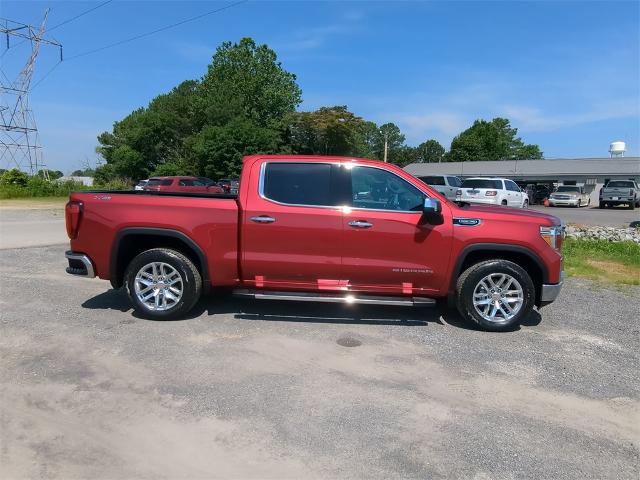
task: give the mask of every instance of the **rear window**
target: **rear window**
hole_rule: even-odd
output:
[[[439,186],[443,186],[445,185],[445,181],[443,176],[420,176],[422,177],[417,177],[427,185]]]
[[[634,188],[634,183],[631,181],[611,181],[607,184],[607,188],[611,187],[624,188]]]
[[[332,205],[331,192],[331,164],[303,163],[278,163],[266,163],[263,191],[265,197],[282,203],[299,205],[326,206]]]
[[[463,181],[461,187],[464,188],[471,188],[494,189],[503,189],[501,180],[481,179],[468,179]]]

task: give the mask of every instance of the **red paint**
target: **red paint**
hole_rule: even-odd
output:
[[[209,197],[149,196],[113,192],[107,196],[90,193],[72,193],[71,204],[83,203],[81,216],[75,212],[75,207],[67,207],[67,220],[70,236],[77,230],[77,237],[71,240],[71,250],[90,256],[99,278],[108,279],[113,242],[118,232],[129,227],[170,229],[180,232],[192,240],[205,254],[211,284],[215,286],[241,286],[280,290],[333,291],[359,291],[377,294],[443,297],[448,294],[457,259],[465,248],[480,243],[513,245],[527,249],[541,259],[548,272],[548,283],[560,282],[561,256],[546,243],[539,234],[539,227],[560,224],[558,218],[528,210],[487,206],[459,207],[397,166],[376,161],[338,157],[278,156],[251,156],[245,158],[237,199]],[[368,165],[388,170],[403,178],[428,196],[441,200],[443,222],[439,225],[424,223],[421,213],[331,207],[327,208],[281,205],[258,195],[261,165],[265,162],[317,162]],[[454,226],[453,218],[471,218],[481,220],[477,226]],[[347,225],[352,220],[362,220],[373,224],[369,229],[354,229]],[[254,223],[251,218],[261,216],[274,217],[274,223]]]

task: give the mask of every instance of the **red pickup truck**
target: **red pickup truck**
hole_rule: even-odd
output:
[[[238,195],[214,195],[176,192],[104,191],[72,193],[66,208],[66,226],[71,248],[66,254],[69,274],[107,279],[115,289],[124,286],[137,313],[157,320],[184,316],[210,287],[231,287],[237,294],[262,299],[401,305],[424,305],[447,299],[467,319],[490,331],[510,330],[527,316],[535,304],[538,308],[555,300],[563,283],[561,246],[564,228],[558,218],[528,210],[454,203],[395,165],[370,160],[336,157],[258,155],[244,158]]]

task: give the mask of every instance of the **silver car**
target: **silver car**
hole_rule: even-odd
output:
[[[457,188],[461,186],[462,182],[460,178],[450,175],[432,175],[428,176],[419,176],[418,179],[425,183],[444,195],[449,200],[455,201]]]
[[[558,187],[557,190],[550,195],[548,201],[550,206],[566,206],[577,207],[588,206],[590,203],[590,196],[584,191],[584,187],[580,186],[570,186],[564,185]]]

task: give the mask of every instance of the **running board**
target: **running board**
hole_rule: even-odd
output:
[[[294,292],[251,290],[234,290],[233,294],[237,296],[262,300],[306,301],[311,302],[341,303],[350,304],[380,305],[403,306],[432,306],[437,303],[433,298],[419,297],[383,296],[346,294],[324,293]]]

